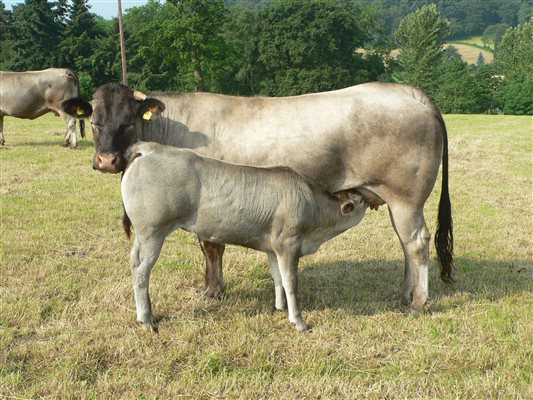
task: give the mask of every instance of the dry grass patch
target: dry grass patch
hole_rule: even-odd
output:
[[[152,275],[151,291],[155,314],[160,321],[160,334],[148,334],[136,324],[128,261],[129,244],[121,231],[120,177],[91,171],[92,143],[83,139],[78,151],[60,147],[65,124],[50,115],[31,122],[7,118],[5,125],[7,147],[0,149],[1,238],[0,253],[0,398],[123,399],[218,398],[241,399],[431,398],[454,399],[506,398],[524,399],[533,397],[531,375],[533,334],[531,285],[533,276],[532,231],[532,118],[528,117],[447,115],[450,138],[451,190],[455,227],[458,282],[450,286],[439,281],[437,266],[430,268],[430,311],[417,319],[405,318],[399,300],[404,258],[384,207],[369,214],[358,227],[325,244],[316,255],[302,259],[300,273],[301,310],[314,329],[311,334],[298,334],[286,322],[286,315],[273,311],[274,293],[264,255],[232,246],[225,254],[226,293],[222,301],[206,302],[195,291],[203,282],[203,261],[194,236],[178,231],[169,237]],[[425,209],[430,230],[434,232],[439,189],[434,190]]]

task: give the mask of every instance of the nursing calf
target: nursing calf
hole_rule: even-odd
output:
[[[127,155],[128,165],[123,177],[121,189],[125,211],[124,226],[129,237],[132,224],[136,234],[131,254],[131,259],[137,318],[149,330],[156,330],[149,294],[149,277],[167,235],[178,227],[193,232],[202,240],[216,243],[239,245],[267,253],[275,288],[275,308],[288,309],[289,320],[300,332],[309,329],[301,316],[297,302],[297,265],[300,257],[315,252],[321,244],[360,222],[367,207],[359,194],[343,192],[333,195],[307,178],[286,167],[262,168],[238,165],[200,156],[190,150],[163,146],[155,143],[139,142],[131,147]]]

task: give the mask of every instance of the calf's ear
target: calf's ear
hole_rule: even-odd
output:
[[[354,210],[355,206],[354,202],[349,200],[350,201],[346,201],[341,204],[341,212],[343,215],[347,215],[348,214]]]
[[[150,120],[154,114],[161,114],[165,109],[164,103],[154,98],[147,98],[140,103],[139,111],[139,115],[145,120]]]
[[[80,98],[75,98],[66,100],[61,103],[62,110],[71,116],[78,119],[82,119],[90,117],[93,111],[91,104],[87,102]]]

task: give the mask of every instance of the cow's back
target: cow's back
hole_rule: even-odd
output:
[[[247,165],[287,165],[318,182],[333,192],[364,186],[374,192],[379,191],[378,185],[394,187],[393,191],[402,190],[423,191],[421,198],[430,194],[426,180],[418,185],[410,179],[415,174],[436,177],[440,156],[443,129],[438,111],[428,97],[414,87],[379,83],[369,83],[335,91],[298,96],[277,98],[254,97],[248,98],[202,93],[156,96],[166,104],[167,109],[159,122],[143,123],[142,134],[146,140],[160,141],[160,131],[167,130],[171,145],[192,148],[200,154]]]

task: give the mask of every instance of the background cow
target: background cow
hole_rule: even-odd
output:
[[[77,146],[76,130],[75,125],[76,120],[62,109],[61,102],[66,99],[80,96],[79,82],[75,73],[68,69],[51,68],[39,71],[15,72],[0,71],[0,145],[4,145],[5,141],[3,133],[3,116],[9,116],[27,119],[34,119],[52,111],[63,118],[67,125],[67,129],[64,144],[73,147]],[[80,135],[85,138],[84,121],[80,120]],[[78,118],[84,115],[77,115]]]
[[[282,98],[236,97],[205,93],[171,94],[157,94],[157,99],[148,97],[122,85],[106,84],[94,92],[92,122],[96,151],[93,168],[108,172],[121,172],[125,165],[125,152],[128,146],[138,140],[151,141],[192,149],[203,155],[247,165],[286,165],[317,182],[332,193],[356,189],[372,207],[387,203],[393,224],[405,254],[405,270],[402,299],[414,315],[422,310],[428,296],[429,233],[424,218],[424,205],[435,183],[442,159],[442,183],[435,243],[443,280],[450,281],[453,267],[453,234],[451,210],[448,188],[448,149],[446,128],[440,112],[423,92],[410,86],[373,82],[335,91]],[[222,265],[223,245],[200,240],[206,259],[206,295],[216,296],[223,288]],[[86,107],[88,103],[74,98],[64,105],[69,108]]]
[[[178,228],[196,233],[201,240],[222,244],[240,245],[267,253],[275,286],[275,305],[278,310],[288,308],[289,320],[300,332],[309,329],[301,316],[297,302],[297,270],[299,257],[316,252],[322,243],[360,222],[367,208],[360,195],[347,192],[335,197],[323,188],[288,168],[277,167],[265,168],[238,165],[200,156],[188,149],[179,149],[154,143],[137,143],[130,148],[128,166],[123,176],[121,187],[125,214],[125,229],[129,237],[131,221],[136,233],[131,255],[132,270],[138,320],[148,329],[155,330],[149,292],[149,279],[151,270],[158,258],[164,241],[168,234]]]

